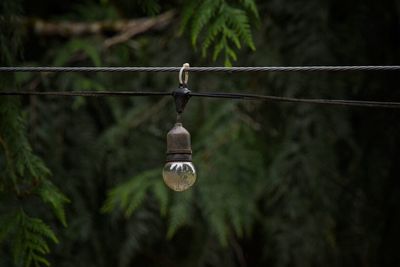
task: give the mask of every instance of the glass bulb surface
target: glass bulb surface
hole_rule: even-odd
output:
[[[170,188],[175,191],[184,191],[191,187],[195,183],[196,179],[196,172],[194,166],[191,162],[167,162],[163,169],[163,178],[166,185]]]

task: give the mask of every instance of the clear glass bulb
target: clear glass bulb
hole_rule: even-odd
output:
[[[194,166],[191,162],[167,162],[163,169],[163,177],[164,181],[168,187],[175,191],[184,191],[191,187],[195,183],[196,179],[196,172]]]

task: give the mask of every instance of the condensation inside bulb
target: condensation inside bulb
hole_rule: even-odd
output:
[[[196,172],[194,166],[191,162],[167,162],[164,167],[163,172],[163,177],[164,181],[168,187],[175,191],[182,191],[186,190],[194,184],[196,180]]]

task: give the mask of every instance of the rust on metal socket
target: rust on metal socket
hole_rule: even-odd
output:
[[[168,162],[175,161],[180,162],[187,161],[192,162],[192,152],[191,147],[190,134],[182,125],[182,123],[176,123],[172,129],[168,132],[167,137],[167,150],[166,155],[167,153],[166,161]]]

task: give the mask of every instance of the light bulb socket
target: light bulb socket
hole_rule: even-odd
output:
[[[176,123],[172,129],[168,132],[167,137],[167,143],[166,162],[192,162],[192,152],[191,147],[190,134],[182,125],[182,123]]]

